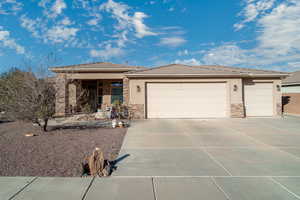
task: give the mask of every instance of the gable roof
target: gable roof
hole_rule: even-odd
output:
[[[230,67],[225,66],[207,65],[195,66],[191,66],[180,64],[172,64],[168,65],[140,70],[133,72],[127,72],[127,76],[135,77],[134,76],[140,77],[145,76],[145,77],[152,76],[234,76],[238,77],[243,76],[262,76],[267,77],[265,76],[276,77],[284,77],[289,75],[283,72],[267,70],[262,70],[246,68]]]
[[[134,70],[144,69],[144,67],[135,66],[131,66],[120,64],[116,64],[105,62],[96,62],[94,63],[80,64],[76,65],[62,66],[58,67],[54,67],[48,68],[53,72],[110,72],[125,72],[129,71]]]
[[[296,71],[290,74],[292,75],[288,77],[283,80],[282,83],[283,85],[287,85],[300,84],[300,71]]]

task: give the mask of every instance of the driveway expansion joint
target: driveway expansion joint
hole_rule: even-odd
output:
[[[158,200],[157,195],[157,193],[155,183],[153,176],[151,179],[153,192],[154,200]]]
[[[229,196],[220,185],[219,185],[214,177],[211,177],[211,179],[214,184],[218,189],[219,190],[223,193],[227,200],[231,200],[231,198]]]
[[[86,196],[92,185],[96,177],[95,175],[90,182],[84,193],[83,198],[82,196],[82,200],[85,200]]]
[[[268,178],[273,182],[278,185],[287,192],[295,197],[295,198],[300,199],[300,196],[289,190],[286,186],[282,184],[278,181],[277,181],[272,177]]]
[[[36,180],[39,178],[37,177],[35,177],[31,180],[23,187],[8,199],[8,200],[12,200],[13,199],[19,194],[23,191]]]

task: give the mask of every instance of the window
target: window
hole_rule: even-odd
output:
[[[111,85],[111,104],[112,104],[117,101],[120,101],[118,102],[123,103],[123,83],[121,82],[112,82]]]
[[[119,81],[117,82],[111,82],[111,87],[123,87],[123,83]]]

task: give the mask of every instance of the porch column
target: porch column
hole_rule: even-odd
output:
[[[56,97],[55,108],[56,116],[65,116],[67,108],[67,98],[68,100],[67,93],[67,83],[66,74],[62,73],[58,73],[56,77],[55,88],[56,86]]]
[[[68,112],[73,113],[77,112],[79,106],[77,101],[81,91],[81,81],[79,80],[75,80],[66,85],[67,89],[68,88],[69,106]]]
[[[123,80],[123,103],[126,105],[130,104],[129,103],[129,79],[126,77],[124,77]]]

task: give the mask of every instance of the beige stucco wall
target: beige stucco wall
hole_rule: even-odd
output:
[[[242,79],[240,78],[228,78],[230,79],[222,78],[215,79],[209,78],[186,78],[180,79],[176,78],[178,79],[130,79],[129,84],[129,104],[140,105],[144,105],[144,109],[145,109],[146,93],[145,95],[146,89],[146,83],[161,82],[197,82],[201,83],[202,82],[223,82],[227,83],[227,105],[228,103],[227,110],[227,116],[230,117],[231,109],[231,103],[238,104],[243,102],[242,95]],[[233,91],[233,85],[237,85],[238,89],[237,91]],[[140,87],[140,91],[139,93],[137,87],[139,86]]]
[[[129,104],[136,105],[143,105],[145,110],[146,87],[146,83],[157,82],[200,82],[198,83],[205,82],[227,82],[227,100],[228,104],[227,113],[228,117],[235,117],[232,113],[235,108],[231,106],[238,106],[237,110],[242,110],[244,106],[243,93],[243,78],[199,78],[167,79],[160,78],[156,79],[151,79],[145,78],[147,79],[137,78],[131,78],[129,81]],[[258,78],[256,79],[251,79],[252,81],[257,82],[272,82],[274,86],[273,88],[274,98],[274,116],[278,116],[281,115],[281,92],[277,90],[277,85],[281,85],[281,79],[264,79]],[[238,86],[235,92],[234,90],[234,85]],[[139,93],[138,91],[137,86],[141,87]],[[144,117],[146,117],[146,113],[144,111]],[[239,115],[241,116],[244,114],[242,113]]]

